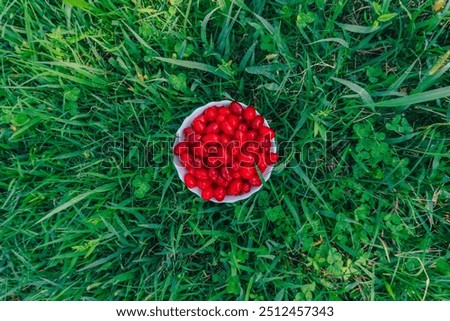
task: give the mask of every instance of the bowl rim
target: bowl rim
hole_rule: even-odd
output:
[[[212,106],[224,107],[228,107],[232,101],[230,100],[223,100],[219,101],[214,101],[206,104],[193,110],[191,114],[185,118],[178,130],[177,130],[174,143],[172,147],[172,153],[175,146],[180,142],[180,138],[183,137],[183,130],[191,125],[194,119],[208,108]],[[209,200],[216,203],[234,203],[248,198],[260,190],[264,186],[264,182],[259,186],[253,186],[248,193],[235,196],[236,195],[226,195],[223,201],[217,201],[214,197]],[[189,171],[181,164],[177,155],[173,154],[173,163],[175,166],[178,175],[183,184],[192,192],[201,198],[201,189],[197,186],[193,188],[188,188],[184,182],[184,175]],[[274,165],[269,165],[263,175],[264,181],[267,182],[271,175]],[[271,152],[276,152],[277,150],[275,139],[274,137],[271,141]],[[237,102],[245,109],[249,106],[241,102]],[[270,127],[266,119],[264,117],[264,126]],[[260,115],[257,110],[255,114]]]

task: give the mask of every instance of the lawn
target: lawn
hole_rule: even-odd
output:
[[[101,0],[4,0],[0,2],[0,300],[450,300],[450,1],[274,0],[270,1],[216,0]],[[204,103],[226,99],[255,105],[277,132],[280,160],[262,190],[246,200],[231,204],[206,203],[187,189],[179,179],[172,163],[173,136],[186,116]]]

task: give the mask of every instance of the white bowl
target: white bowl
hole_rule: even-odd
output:
[[[223,100],[216,102],[211,102],[203,106],[196,109],[192,112],[190,116],[186,117],[182,124],[176,133],[175,141],[172,150],[180,142],[180,138],[184,136],[183,131],[186,128],[191,126],[194,119],[198,116],[202,114],[208,107],[215,106],[228,106],[233,101],[227,100]],[[246,199],[261,189],[263,185],[258,186],[252,186],[251,190],[247,193],[236,196],[232,195],[226,195],[223,201],[217,201],[214,197],[210,200],[217,203],[233,203],[242,200]],[[178,156],[174,155],[173,162],[177,171],[179,177],[184,185],[184,175],[188,172],[186,168],[181,164]],[[274,165],[269,165],[263,174],[263,177],[266,182],[269,179]],[[190,191],[201,197],[201,189],[197,186],[193,188],[189,188]],[[276,147],[274,138],[271,141],[272,145],[271,148],[271,152],[276,152]],[[269,127],[267,122],[264,118],[264,125]],[[247,105],[240,103],[243,108],[247,108]],[[258,116],[260,114],[257,112]]]

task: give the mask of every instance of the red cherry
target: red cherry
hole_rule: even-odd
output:
[[[257,175],[257,173],[254,167],[241,167],[239,171],[241,177],[247,179],[249,179],[256,175]]]
[[[267,141],[265,140],[267,139],[263,136],[259,135],[259,132],[256,139],[256,141],[263,142]]]
[[[247,152],[253,155],[258,155],[259,149],[259,144],[256,142],[248,142],[248,141],[243,145],[242,149]]]
[[[195,132],[199,134],[200,134],[204,133],[206,126],[205,127],[205,122],[199,121],[201,120],[197,119],[193,122],[192,126]]]
[[[206,167],[211,168],[218,168],[223,165],[224,162],[223,161],[221,158],[222,157],[215,156],[211,156],[207,158],[206,163]]]
[[[227,120],[231,127],[234,129],[239,125],[239,120],[237,116],[235,115],[229,115],[227,118]]]
[[[242,131],[242,132],[246,133],[248,129],[247,125],[244,123],[239,123],[238,127],[237,128],[237,129]]]
[[[196,142],[192,144],[192,150],[195,156],[196,155],[197,155],[201,157],[204,157],[205,155],[204,143],[200,142]]]
[[[193,131],[192,127],[187,127],[183,129],[183,133],[185,137],[185,138],[192,134],[194,134],[194,129]]]
[[[194,119],[194,121],[197,120],[201,122],[206,123],[206,119],[205,115],[202,114],[198,116]]]
[[[220,129],[220,126],[215,122],[214,122],[210,123],[210,124],[206,126],[205,132],[208,134],[209,133],[219,133]]]
[[[255,130],[251,130],[247,132],[245,138],[248,141],[255,141],[258,135],[256,131]]]
[[[217,155],[220,159],[223,165],[227,165],[231,164],[231,163],[233,159],[232,155],[225,149],[221,148],[221,146],[220,145],[218,151]]]
[[[195,177],[200,180],[207,180],[209,177],[207,170],[202,168],[196,168],[194,172]]]
[[[204,113],[205,119],[211,121],[215,119],[217,115],[217,112],[216,107],[212,106],[207,108]]]
[[[243,144],[245,139],[243,138],[245,138],[245,134],[242,130],[238,129],[234,132],[234,136],[233,137],[241,144]]]
[[[180,162],[184,165],[186,166],[186,164],[192,165],[193,163],[192,155],[191,155],[188,153],[184,153],[179,156],[179,158]]]
[[[214,143],[210,142],[204,144],[204,154],[208,156],[210,156],[214,154],[217,154],[218,150],[218,146]]]
[[[198,180],[197,178],[197,185],[199,188],[203,190],[204,189],[210,186],[210,181],[208,180]]]
[[[201,195],[204,200],[210,200],[214,195],[214,191],[212,187],[206,187],[202,190],[202,194]]]
[[[248,167],[249,165],[253,165],[254,161],[254,158],[250,155],[247,153],[243,153],[239,155],[240,165],[240,166],[244,167]]]
[[[185,153],[187,153],[189,149],[189,144],[186,142],[179,142],[174,148],[174,153],[175,155],[179,155]]]
[[[275,133],[274,130],[266,126],[262,126],[259,130],[259,134],[264,137],[268,137],[270,141],[271,140],[275,137]]]
[[[258,163],[260,158],[260,155],[257,148],[255,152],[255,150],[252,150],[252,147],[246,147],[245,145],[243,149],[242,147],[241,153],[239,156],[240,161],[240,165],[244,167],[248,167]]]
[[[215,143],[219,142],[219,135],[215,133],[209,133],[211,134],[207,134],[202,137],[202,141],[205,143]]]
[[[234,131],[234,127],[232,127],[230,123],[226,120],[225,120],[220,123],[220,126],[224,134],[231,136],[232,135]]]
[[[240,154],[240,151],[239,142],[234,140],[235,141],[231,141],[227,146],[227,149],[231,154],[234,158]]]
[[[253,120],[254,119],[256,115],[256,111],[254,107],[252,106],[248,106],[248,107],[244,109],[243,114],[244,119],[249,122]]]
[[[232,179],[232,178],[231,174],[229,170],[226,166],[222,166],[224,167],[221,167],[220,171],[222,178],[226,181],[231,181]]]
[[[234,171],[239,171],[240,167],[239,163],[235,161],[236,162],[232,162],[231,166],[231,170]]]
[[[226,115],[217,114],[219,115],[216,117],[216,121],[219,125],[226,119]]]
[[[262,127],[264,123],[264,119],[261,115],[257,115],[251,122],[251,124],[252,128],[257,129],[261,128]]]
[[[272,144],[269,138],[267,137],[259,136],[258,141],[260,141],[260,147],[263,151],[268,152],[269,152],[272,145]]]
[[[194,155],[192,159],[192,166],[194,169],[201,168],[202,166],[202,159],[203,161],[202,157],[200,157],[196,155]],[[195,177],[195,172],[194,175]]]
[[[251,185],[248,183],[243,183],[242,188],[242,193],[244,194],[249,193],[251,189]]]
[[[228,194],[233,195],[238,195],[241,193],[242,187],[242,180],[240,179],[235,179],[231,181],[230,185],[229,185],[227,190]]]
[[[191,144],[196,142],[200,142],[201,138],[201,135],[195,132],[194,131],[191,135],[190,133],[188,137],[187,135],[187,141]]]
[[[183,165],[185,166],[185,167],[188,171],[188,173],[194,175],[194,167],[188,164]]]
[[[225,135],[221,135],[219,139],[219,141],[221,145],[222,148],[227,148],[228,144],[230,143],[230,139],[229,137]]]
[[[260,186],[262,183],[259,177],[258,176],[254,176],[248,180],[250,185],[253,186]]]
[[[192,174],[188,173],[184,176],[184,181],[187,187],[191,189],[192,188],[194,188],[197,184],[195,178]]]
[[[220,158],[221,160],[221,161],[225,162],[226,159],[228,155],[227,156],[227,151],[220,145],[219,144],[218,149],[216,156]]]
[[[219,186],[219,187],[216,188],[214,192],[214,196],[216,199],[216,200],[220,202],[220,201],[224,200],[224,199],[226,195],[226,191],[224,187]]]
[[[210,168],[209,170],[208,168],[208,174],[211,180],[216,181],[217,179],[220,175],[218,170],[214,168]]]
[[[227,187],[229,182],[231,181],[226,181],[223,177],[219,176],[214,182],[215,182],[217,186],[223,187]]]
[[[237,178],[241,178],[241,175],[239,171],[237,171],[231,170],[230,173],[231,173],[231,177],[235,179]]]
[[[238,102],[234,101],[230,104],[229,108],[232,113],[236,115],[240,115],[242,113],[243,109],[243,108]]]
[[[229,108],[225,107],[219,107],[218,109],[218,113],[219,115],[223,115],[226,116],[230,114],[230,112]]]

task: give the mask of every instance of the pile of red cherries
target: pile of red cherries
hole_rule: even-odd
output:
[[[275,164],[278,160],[278,155],[271,151],[272,140],[275,136],[275,131],[265,125],[263,116],[258,114],[253,106],[243,107],[239,102],[231,102],[229,106],[213,106],[206,108],[204,112],[193,120],[192,125],[184,129],[182,139],[174,148],[174,154],[178,157],[180,162],[187,170],[184,179],[186,186],[191,189],[197,186],[201,189],[201,196],[205,201],[214,198],[221,203],[227,195],[242,195],[250,192],[251,188],[262,184],[257,167],[262,175],[266,171],[268,166]]]

